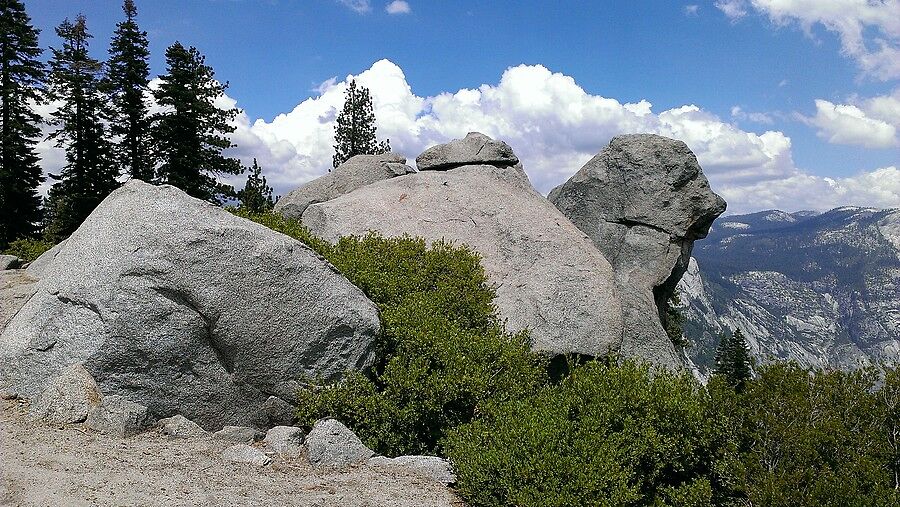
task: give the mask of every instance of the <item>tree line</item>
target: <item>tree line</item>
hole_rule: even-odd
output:
[[[218,107],[217,100],[225,95],[229,83],[217,80],[214,71],[198,48],[175,42],[165,52],[166,72],[158,77],[158,86],[151,87],[147,33],[139,28],[135,0],[123,0],[124,18],[117,24],[108,47],[108,58],[103,62],[90,55],[91,36],[85,16],[79,14],[73,20],[65,19],[54,29],[60,44],[50,48],[48,62],[40,60],[45,53],[38,40],[40,31],[33,26],[22,0],[0,0],[0,252],[16,239],[44,238],[55,243],[71,234],[109,193],[116,189],[124,178],[134,178],[157,184],[171,184],[200,199],[219,204],[236,201],[254,211],[270,210],[276,201],[255,159],[243,191],[221,182],[219,176],[243,174],[246,170],[237,159],[226,156],[224,151],[235,146],[230,139],[238,109]],[[388,143],[376,143],[374,119],[369,92],[352,81],[336,126],[335,167],[355,154],[388,152]],[[45,179],[37,149],[44,124],[52,129],[46,137],[65,152],[65,163],[58,173],[48,175],[54,183],[45,199],[38,192]],[[47,120],[36,109],[41,106],[52,109]]]

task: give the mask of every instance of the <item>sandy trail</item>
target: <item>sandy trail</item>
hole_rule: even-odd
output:
[[[450,490],[429,480],[401,470],[360,466],[344,471],[324,471],[311,468],[304,459],[288,460],[275,458],[272,464],[262,468],[225,462],[219,455],[228,444],[207,439],[171,440],[154,431],[124,440],[93,433],[77,425],[61,428],[30,420],[20,402],[0,400],[0,505],[5,506],[326,506],[356,507],[369,506],[464,506]]]

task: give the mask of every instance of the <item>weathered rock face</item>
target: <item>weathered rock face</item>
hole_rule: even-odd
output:
[[[615,291],[614,277],[610,264],[582,233],[532,187],[520,166],[464,165],[447,171],[425,171],[375,183],[327,202],[311,205],[301,218],[313,233],[332,242],[345,235],[361,235],[371,230],[388,237],[407,234],[435,241],[443,238],[467,245],[482,256],[482,263],[491,283],[497,287],[496,303],[511,332],[529,328],[535,349],[555,353],[574,352],[594,356],[617,352],[622,338],[621,306]]]
[[[610,144],[565,183],[552,191],[549,200],[580,229],[590,237],[614,267],[623,305],[625,324],[621,353],[671,367],[679,367],[682,363],[663,326],[669,298],[687,268],[694,240],[705,237],[714,219],[725,210],[726,202],[712,191],[694,155],[684,143],[655,135],[640,134],[614,137]]]
[[[379,324],[376,306],[323,259],[297,241],[193,198],[173,187],[157,187],[133,180],[109,196],[43,267],[35,293],[9,323],[0,337],[0,387],[30,398],[42,392],[45,383],[66,366],[80,364],[94,377],[103,395],[119,395],[147,407],[156,419],[179,413],[214,431],[225,425],[265,426],[269,421],[263,406],[271,395],[291,400],[302,375],[335,379],[348,369],[365,367],[370,361]]]
[[[28,300],[35,293],[37,278],[22,270],[4,270],[0,272],[0,334],[9,322],[19,311]]]
[[[518,164],[519,160],[509,145],[502,141],[496,141],[485,135],[477,132],[470,132],[464,139],[456,140],[429,148],[416,158],[417,170],[446,170],[466,165],[477,165],[510,166]]]
[[[351,158],[336,168],[331,172],[307,183],[290,192],[276,203],[275,210],[290,218],[299,219],[310,204],[324,202],[359,188],[375,182],[415,172],[412,168],[406,165],[406,159],[400,155],[392,153],[377,155],[358,155]]]

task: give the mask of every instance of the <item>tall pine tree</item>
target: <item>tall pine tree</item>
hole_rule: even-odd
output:
[[[737,329],[730,334],[722,334],[716,350],[714,374],[721,375],[738,391],[742,390],[746,382],[752,378],[752,361],[749,354],[749,349],[745,338],[741,330]]]
[[[333,157],[333,167],[335,168],[355,155],[366,154],[379,154],[389,152],[390,148],[389,140],[378,142],[376,138],[376,126],[371,97],[368,89],[357,85],[355,79],[351,81],[345,93],[345,101],[342,109],[337,118],[335,128],[335,153]]]
[[[42,53],[38,41],[39,30],[34,28],[22,2],[18,0],[0,0],[0,251],[13,239],[35,235],[41,219],[41,199],[36,189],[44,180],[35,149],[41,131],[39,125],[41,119],[31,106],[41,101],[41,89],[45,75],[43,64],[38,59]]]
[[[52,121],[58,128],[50,137],[56,140],[57,146],[65,149],[67,162],[59,175],[50,175],[57,182],[51,189],[47,205],[50,218],[47,234],[51,239],[59,240],[71,234],[106,196],[119,185],[117,178],[119,171],[111,156],[111,145],[103,120],[107,100],[101,89],[102,63],[89,55],[89,34],[84,15],[79,15],[73,24],[67,19],[55,29],[62,42],[61,49],[53,49],[48,84],[48,96],[51,100],[60,101],[61,105],[52,115]]]
[[[195,197],[219,204],[223,198],[236,196],[233,187],[218,181],[216,177],[221,174],[242,174],[243,168],[238,160],[223,156],[223,150],[234,146],[226,136],[236,129],[231,123],[238,109],[219,109],[215,101],[224,95],[227,85],[216,82],[213,69],[205,63],[205,59],[195,47],[188,48],[177,42],[166,50],[167,74],[160,77],[162,84],[153,92],[158,104],[165,109],[154,116],[152,133],[157,156],[161,163],[158,169],[159,180],[178,187]]]
[[[110,100],[110,107],[108,120],[110,130],[117,142],[113,149],[114,156],[120,167],[134,178],[150,181],[156,179],[150,152],[148,108],[144,100],[149,81],[149,55],[147,34],[139,29],[136,21],[137,11],[134,0],[125,0],[123,6],[126,19],[118,23],[110,45],[106,77],[104,84]]]

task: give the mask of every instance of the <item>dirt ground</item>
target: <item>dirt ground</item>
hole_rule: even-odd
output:
[[[303,459],[287,460],[276,458],[266,467],[228,463],[221,458],[221,451],[229,444],[209,439],[171,440],[154,430],[125,440],[97,434],[76,425],[61,428],[30,420],[21,402],[0,399],[0,506],[314,506],[318,507],[409,506],[465,506],[450,490],[441,485],[402,470],[360,466],[342,471],[315,470]]]

